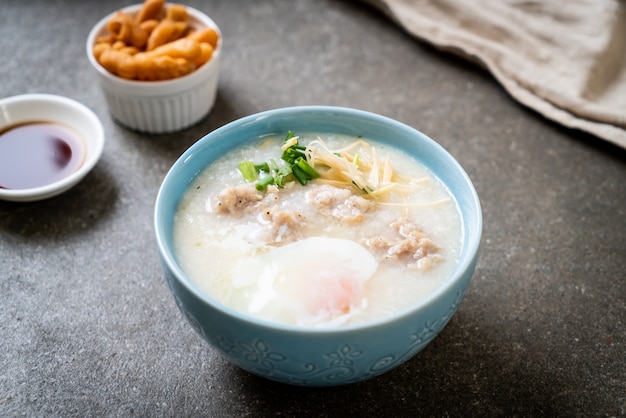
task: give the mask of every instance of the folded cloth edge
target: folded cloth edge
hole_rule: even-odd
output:
[[[548,98],[542,96],[530,86],[524,85],[505,73],[503,69],[489,56],[467,42],[463,43],[459,42],[453,29],[436,25],[428,19],[421,19],[413,14],[409,23],[404,15],[394,8],[394,4],[385,0],[361,0],[380,10],[407,32],[418,39],[428,43],[440,50],[457,55],[474,62],[486,68],[513,98],[528,108],[532,109],[546,118],[566,127],[586,132],[621,147],[626,149],[626,130],[618,126],[593,120],[566,110]]]

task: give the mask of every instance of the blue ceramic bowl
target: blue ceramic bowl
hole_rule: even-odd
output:
[[[156,202],[155,213],[155,230],[158,248],[166,278],[177,305],[194,329],[229,361],[252,373],[275,381],[304,386],[332,386],[362,381],[384,373],[407,361],[429,344],[448,322],[459,306],[475,269],[482,227],[482,216],[478,197],[470,180],[462,168],[440,145],[413,128],[385,117],[359,110],[322,106],[307,106],[272,110],[242,118],[213,131],[194,144],[176,161],[162,183]],[[174,215],[182,195],[196,175],[215,160],[232,149],[255,141],[269,134],[283,135],[287,130],[354,135],[387,143],[407,152],[432,170],[449,188],[457,200],[461,211],[464,231],[464,241],[459,265],[446,283],[428,298],[405,311],[388,318],[370,323],[333,329],[304,328],[271,323],[234,311],[202,293],[181,269],[173,249],[172,228]]]

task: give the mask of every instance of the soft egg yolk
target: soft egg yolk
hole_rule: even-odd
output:
[[[294,325],[317,326],[331,326],[345,323],[353,315],[366,306],[365,284],[377,270],[379,264],[366,249],[352,241],[335,238],[313,237],[273,249],[261,255],[242,260],[233,270],[233,286],[229,304],[233,308],[267,320]]]
[[[363,283],[355,273],[340,266],[336,266],[334,270],[329,271],[324,269],[315,271],[306,278],[307,281],[310,286],[306,286],[307,290],[311,292],[309,296],[305,298],[309,312],[319,314],[327,313],[330,315],[346,314],[350,312],[351,306],[355,304],[355,300],[362,293]]]

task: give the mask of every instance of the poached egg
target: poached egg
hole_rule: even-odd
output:
[[[309,237],[239,261],[232,270],[232,287],[227,304],[233,308],[259,318],[290,325],[309,326],[337,326],[345,323],[360,310],[367,306],[367,298],[365,292],[365,284],[374,274],[378,267],[378,263],[369,251],[357,243],[346,239],[322,237]]]

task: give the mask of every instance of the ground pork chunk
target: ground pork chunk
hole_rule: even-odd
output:
[[[271,245],[281,245],[298,239],[298,230],[305,224],[306,218],[296,210],[279,210],[279,189],[272,185],[268,186],[265,192],[258,191],[253,183],[246,183],[224,189],[211,199],[211,206],[216,213],[237,216],[244,214],[256,214],[257,228],[252,228],[249,237],[252,241],[261,241]]]
[[[259,214],[258,218],[260,223],[264,226],[262,234],[265,242],[269,244],[278,244],[283,245],[287,243],[292,242],[298,239],[298,231],[305,223],[306,219],[300,212],[293,210],[289,210],[285,211],[279,210],[277,206],[263,209]]]
[[[378,254],[382,260],[406,260],[407,267],[420,270],[427,270],[431,268],[434,263],[442,261],[443,257],[440,253],[440,248],[415,224],[408,219],[403,217],[392,223],[390,227],[398,232],[398,238],[394,240],[379,236],[365,239],[362,243],[365,247],[370,249],[373,253]]]
[[[254,185],[250,183],[247,183],[224,189],[213,198],[212,206],[217,213],[226,213],[235,214],[248,208],[263,199],[263,195],[258,191],[256,189]]]
[[[246,183],[224,189],[211,199],[211,206],[216,213],[223,213],[234,214],[241,213],[245,211],[255,211],[262,207],[269,205],[278,200],[278,188],[275,186],[269,186],[266,193],[258,191],[253,183]]]
[[[327,185],[322,185],[307,192],[306,196],[307,202],[316,207],[319,212],[327,216],[331,216],[339,220],[349,223],[357,223],[363,220],[364,213],[371,209],[374,203],[362,197],[353,195],[350,190]]]

